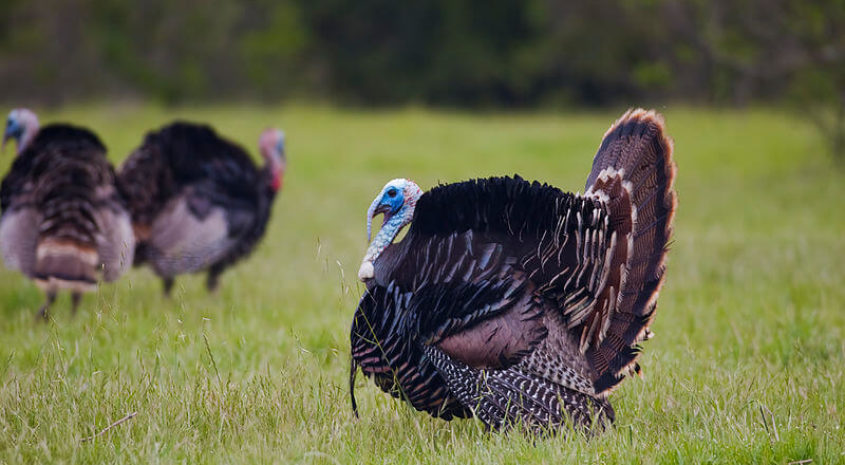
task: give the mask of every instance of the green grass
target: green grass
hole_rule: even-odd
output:
[[[67,296],[58,299],[50,323],[37,323],[34,314],[44,298],[35,286],[14,272],[0,272],[0,463],[120,462],[245,463],[774,463],[811,459],[816,463],[845,463],[845,342],[845,178],[827,159],[821,141],[807,124],[764,109],[745,112],[664,108],[670,132],[675,139],[680,203],[666,284],[660,299],[654,339],[645,344],[644,379],[629,379],[612,397],[618,417],[613,429],[591,440],[575,435],[535,441],[517,434],[486,434],[477,420],[446,422],[429,418],[389,398],[359,376],[360,420],[352,418],[347,392],[348,326],[362,288],[354,277],[365,245],[365,211],[375,194],[391,177],[411,177],[424,187],[486,175],[518,173],[571,190],[581,190],[603,131],[621,112],[562,115],[463,115],[416,110],[360,112],[308,107],[277,108],[217,107],[172,111],[127,105],[101,105],[41,114],[43,121],[68,120],[97,129],[117,163],[139,143],[143,132],[177,116],[208,121],[253,151],[261,128],[278,124],[288,132],[289,171],[266,238],[250,259],[224,274],[219,295],[206,295],[201,276],[179,278],[172,301],[160,297],[160,283],[147,269],[136,269],[84,299],[79,314],[71,318]],[[90,442],[79,442],[133,411],[138,415]],[[12,157],[8,152],[0,161],[4,174]]]

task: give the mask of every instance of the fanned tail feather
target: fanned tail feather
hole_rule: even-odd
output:
[[[605,135],[593,163],[586,185],[587,192],[604,200],[610,211],[611,221],[619,235],[619,248],[621,255],[614,256],[614,264],[621,275],[619,291],[598,341],[587,350],[587,354],[598,375],[594,383],[596,393],[606,395],[617,385],[627,372],[640,372],[636,361],[639,355],[638,343],[646,337],[649,326],[655,315],[656,299],[663,282],[667,245],[672,233],[672,225],[677,203],[676,195],[673,187],[676,169],[672,156],[674,142],[666,135],[663,117],[654,111],[635,109],[627,112],[611,126]]]
[[[36,261],[33,277],[38,285],[48,291],[69,290],[76,292],[83,292],[95,290],[97,283],[97,270],[98,256],[96,250],[90,247],[70,241],[61,241],[50,239],[40,241],[36,251]]]

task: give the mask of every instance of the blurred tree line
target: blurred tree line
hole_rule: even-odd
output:
[[[467,107],[505,107],[626,104],[636,101],[681,100],[697,103],[740,104],[757,101],[796,101],[825,132],[838,135],[840,151],[845,143],[845,0],[422,0],[411,2],[388,0],[141,0],[2,0],[0,8],[0,99],[11,102],[61,103],[70,100],[122,96],[153,98],[168,103],[243,99],[276,102],[283,98],[305,96],[358,105],[383,105],[413,103]]]

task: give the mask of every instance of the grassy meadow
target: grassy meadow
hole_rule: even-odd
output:
[[[35,319],[44,295],[23,277],[0,266],[0,463],[448,463],[743,463],[782,464],[809,459],[818,464],[845,463],[845,176],[831,163],[818,136],[808,124],[769,109],[738,111],[661,108],[675,142],[680,204],[668,272],[651,341],[646,342],[642,362],[645,378],[627,380],[611,399],[618,414],[614,429],[592,439],[571,435],[536,441],[518,434],[488,434],[476,420],[445,422],[415,411],[385,395],[362,376],[357,381],[361,419],[352,417],[348,396],[348,327],[362,288],[355,276],[366,243],[365,214],[372,199],[389,178],[410,177],[423,187],[475,177],[516,173],[575,191],[582,189],[602,133],[623,110],[565,114],[461,114],[424,110],[358,111],[316,107],[207,107],[176,110],[119,104],[85,106],[40,113],[42,122],[69,121],[94,128],[108,146],[111,159],[117,164],[139,143],[144,132],[177,117],[206,121],[256,154],[258,132],[269,124],[284,128],[288,136],[288,172],[265,239],[250,258],[224,274],[217,295],[207,295],[201,275],[178,278],[172,299],[162,298],[160,281],[147,269],[136,269],[84,298],[78,314],[71,318],[69,296],[58,298],[48,324]],[[137,415],[92,440],[82,442],[133,411]],[[4,175],[14,155],[9,148],[0,160]]]

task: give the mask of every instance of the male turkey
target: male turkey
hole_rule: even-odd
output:
[[[566,193],[548,185],[505,176],[437,186],[424,194],[415,183],[401,178],[388,182],[368,209],[368,235],[373,215],[384,213],[384,224],[367,250],[358,274],[367,287],[352,320],[350,387],[353,391],[357,366],[383,390],[410,403],[415,408],[445,419],[476,415],[491,428],[500,429],[519,423],[537,432],[569,422],[584,427],[615,418],[607,397],[627,373],[638,372],[639,342],[647,339],[664,273],[664,262],[676,207],[671,139],[665,134],[663,118],[653,111],[630,110],[609,128],[596,154],[584,195]],[[408,223],[412,224],[402,242],[391,244],[400,230]]]
[[[59,290],[71,291],[74,314],[83,292],[94,290],[99,279],[112,282],[125,272],[133,261],[134,238],[128,213],[116,187],[114,170],[106,158],[106,149],[97,136],[86,129],[66,124],[52,124],[39,129],[37,118],[30,110],[16,109],[9,114],[3,140],[14,139],[18,146],[18,153],[9,172],[0,185],[0,246],[6,267],[18,270],[35,281],[46,293],[47,299],[38,314],[45,317]]]
[[[283,133],[276,129],[265,129],[259,140],[259,149],[266,163],[259,170],[241,147],[221,137],[209,126],[183,122],[176,122],[147,134],[141,146],[132,153],[122,166],[119,177],[128,200],[138,244],[135,255],[136,265],[148,262],[157,275],[163,278],[165,294],[169,294],[176,275],[208,270],[207,289],[216,290],[220,274],[230,265],[249,254],[264,234],[274,198],[281,187],[286,164]]]

